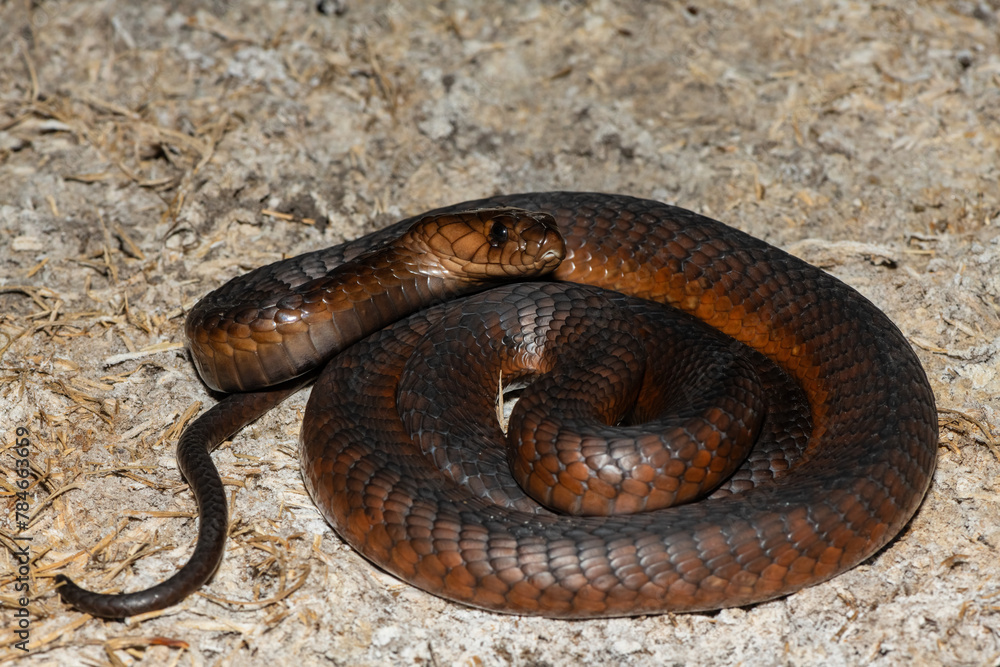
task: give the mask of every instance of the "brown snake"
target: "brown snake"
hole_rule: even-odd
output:
[[[924,372],[904,336],[875,306],[839,280],[761,241],[685,209],[623,196],[585,193],[532,193],[469,202],[407,220],[359,240],[263,267],[229,282],[198,303],[187,319],[192,355],[207,385],[233,393],[190,426],[178,444],[178,463],[196,495],[201,516],[197,546],[189,562],[169,580],[143,592],[117,595],[94,594],[60,576],[63,600],[95,616],[123,617],[172,605],[208,581],[221,559],[226,533],[226,504],[221,482],[208,453],[214,445],[301,386],[291,379],[327,363],[309,399],[301,437],[305,482],[320,509],[342,537],[373,562],[422,589],[459,602],[502,612],[581,618],[714,609],[765,601],[831,578],[868,558],[898,534],[922,500],[934,469],[937,441],[935,402]],[[507,443],[494,414],[498,386],[537,378],[513,407]],[[425,309],[428,305],[505,281],[543,276],[547,283],[519,282]],[[546,416],[543,389],[569,395],[561,410]],[[722,403],[678,403],[703,384]],[[666,351],[701,351],[699,362],[667,361]],[[525,456],[507,464],[504,449]],[[671,506],[710,493],[696,504]]]

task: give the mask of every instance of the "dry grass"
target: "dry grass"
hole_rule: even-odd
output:
[[[11,520],[0,529],[5,552],[0,573],[0,662],[21,660],[13,633],[15,536],[31,535],[31,660],[40,664],[440,663],[457,664],[591,663],[1000,665],[1000,456],[997,452],[1000,337],[1000,64],[997,4],[929,2],[901,6],[806,2],[761,6],[741,0],[680,4],[541,2],[487,13],[471,3],[350,5],[345,15],[322,16],[307,2],[287,9],[276,3],[29,3],[0,4],[3,43],[0,64],[0,479]],[[717,613],[574,623],[504,617],[461,608],[425,595],[378,572],[339,542],[313,509],[299,479],[295,441],[303,397],[296,397],[214,455],[231,490],[232,535],[227,559],[209,588],[176,608],[125,624],[95,620],[62,606],[52,586],[58,572],[100,591],[135,590],[164,579],[187,557],[195,529],[192,500],[171,459],[182,426],[211,400],[183,352],[183,313],[206,291],[247,268],[363,233],[408,213],[487,194],[550,188],[616,191],[668,200],[718,217],[805,257],[855,286],[893,317],[920,353],[941,406],[942,453],[932,492],[904,535],[874,560],[831,582],[773,603]],[[14,429],[31,429],[30,505],[26,530],[14,525]]]

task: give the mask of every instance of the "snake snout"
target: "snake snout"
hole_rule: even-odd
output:
[[[565,256],[565,243],[561,237],[556,236],[554,237],[547,237],[540,245],[540,250],[538,254],[539,260],[547,264],[551,263],[556,266]]]
[[[543,271],[555,269],[566,255],[566,247],[565,242],[557,227],[555,220],[551,216],[535,214],[531,219],[531,223],[518,230],[518,232],[524,243],[524,254],[526,258],[532,258],[536,266]]]
[[[544,265],[545,269],[553,269],[559,265],[565,256],[566,252],[565,243],[561,236],[554,234],[547,234],[545,239],[539,245],[539,249],[536,256],[540,264]]]

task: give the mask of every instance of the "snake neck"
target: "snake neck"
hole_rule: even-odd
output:
[[[332,271],[325,276],[296,285],[256,306],[249,306],[239,299],[239,285],[225,285],[226,294],[233,294],[235,298],[206,299],[207,307],[199,306],[190,314],[187,327],[191,354],[199,373],[208,386],[219,391],[231,392],[271,386],[298,377],[369,334],[422,308],[483,287],[488,283],[454,276],[439,263],[420,253],[420,248],[401,243],[390,243]],[[248,284],[257,279],[252,272],[244,277]]]

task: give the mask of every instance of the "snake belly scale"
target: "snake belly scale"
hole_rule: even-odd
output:
[[[344,539],[379,566],[438,596],[500,612],[579,618],[718,609],[765,601],[831,578],[871,556],[903,529],[925,495],[935,466],[937,431],[934,397],[918,360],[901,332],[870,302],[838,280],[772,246],[706,217],[653,201],[606,194],[559,192],[501,196],[464,203],[409,219],[362,239],[274,264],[231,281],[198,304],[188,318],[192,354],[206,384],[233,393],[191,426],[178,444],[179,463],[198,500],[201,520],[195,554],[174,578],[146,591],[117,595],[93,594],[60,577],[64,600],[97,616],[120,617],[172,605],[208,580],[221,559],[225,536],[225,497],[208,453],[213,446],[297,388],[296,377],[326,363],[309,400],[302,432],[302,464],[307,486],[323,514]],[[572,339],[592,357],[597,338],[614,340],[598,375],[637,396],[638,404],[608,408],[589,398],[568,412],[592,415],[597,424],[556,417],[573,435],[554,434],[553,421],[538,410],[548,401],[528,387],[514,410],[506,439],[497,423],[473,423],[461,409],[489,413],[501,385],[557,369],[559,381],[537,380],[557,392],[576,387],[595,395],[605,391],[558,350]],[[751,407],[692,408],[663,428],[683,436],[676,440],[631,433],[686,390],[644,399],[647,385],[682,386],[681,376],[703,377],[705,366],[741,370],[720,400],[749,396]],[[658,341],[668,329],[681,340],[706,332],[710,362],[689,370],[663,361]],[[472,348],[484,351],[489,373],[465,365]],[[546,282],[509,284],[453,302],[455,296],[526,277]],[[600,445],[595,434],[616,425],[630,433]],[[694,452],[685,433],[708,439],[710,452]],[[427,355],[444,346],[460,351],[446,362]],[[732,443],[748,439],[757,445],[746,457]],[[508,449],[529,459],[509,464],[501,455]],[[584,444],[584,454],[569,452],[571,439]],[[479,444],[493,439],[500,453]],[[409,234],[405,248],[392,239]],[[639,323],[624,326],[625,312]],[[672,506],[709,493],[699,502]]]

